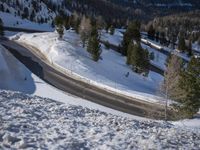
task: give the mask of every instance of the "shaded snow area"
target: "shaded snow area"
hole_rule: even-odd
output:
[[[31,94],[32,93],[34,92],[36,88],[32,77],[30,72],[26,69],[24,69],[24,66],[20,65],[20,62],[16,61],[16,60],[4,47],[0,45],[0,89],[12,90],[19,91]]]
[[[182,149],[189,150],[187,149],[200,150],[200,130],[190,129],[186,129],[162,122],[158,123],[151,121],[139,121],[113,115],[99,111],[85,108],[80,106],[68,105],[48,99],[37,97],[32,97],[24,94],[2,91],[0,93],[0,120],[1,118],[0,127],[0,149],[24,149],[28,148],[39,149],[104,149],[108,150],[111,149],[128,149],[132,150],[145,149]]]
[[[154,72],[150,72],[148,77],[144,77],[133,72],[130,67],[126,66],[126,58],[121,56],[120,54],[112,50],[107,50],[102,44],[102,55],[101,53],[102,60],[95,62],[91,59],[88,52],[82,46],[79,36],[72,30],[65,31],[64,40],[57,40],[58,36],[56,32],[43,33],[31,34],[21,34],[12,38],[14,39],[19,38],[17,41],[26,43],[31,45],[35,47],[41,51],[54,65],[58,65],[64,69],[70,71],[72,75],[77,74],[91,83],[101,87],[114,90],[121,93],[141,99],[149,101],[158,102],[161,98],[156,96],[158,92],[157,92],[163,79],[162,76]],[[129,73],[128,77],[125,76]]]

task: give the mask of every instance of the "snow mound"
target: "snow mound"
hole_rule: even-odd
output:
[[[153,122],[154,121],[139,121],[113,115],[96,110],[93,110],[79,106],[68,105],[48,99],[30,96],[19,93],[4,91],[0,91],[0,105],[1,103],[0,112],[0,149],[23,149],[27,148],[32,149],[133,149],[196,149],[200,149],[200,130],[185,129],[180,127],[178,128],[170,124]]]

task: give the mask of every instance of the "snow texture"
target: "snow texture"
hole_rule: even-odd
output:
[[[180,149],[187,150],[191,149],[196,150],[200,149],[200,129],[185,129],[182,127],[177,127],[167,123],[161,122],[159,123],[151,121],[141,121],[120,117],[99,111],[81,107],[81,106],[68,105],[51,100],[38,97],[34,97],[18,93],[4,91],[0,91],[0,120],[1,118],[0,127],[0,149],[108,149],[128,149],[132,150],[145,149]]]

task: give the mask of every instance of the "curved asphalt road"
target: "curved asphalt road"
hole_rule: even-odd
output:
[[[132,98],[117,94],[118,93],[113,93],[81,81],[75,79],[53,68],[46,58],[36,49],[27,45],[22,45],[15,42],[0,38],[0,44],[4,45],[13,55],[25,65],[35,74],[45,81],[61,90],[71,94],[88,100],[105,106],[111,108],[134,115],[156,119],[164,119],[164,106],[159,104],[151,103]]]

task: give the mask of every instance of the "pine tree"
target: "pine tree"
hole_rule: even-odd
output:
[[[142,70],[145,74],[145,76],[147,76],[149,72],[150,65],[149,52],[147,49],[142,49],[143,53],[143,61]]]
[[[2,19],[0,17],[0,35],[3,36],[4,36],[4,32],[3,23]]]
[[[93,25],[92,30],[88,43],[87,50],[91,55],[93,60],[97,62],[99,60],[102,50],[101,52],[101,47],[99,42],[100,40],[100,39],[97,28],[98,27],[94,26]]]
[[[188,56],[192,56],[192,44],[190,40],[189,43],[189,44],[187,48]]]
[[[62,39],[64,32],[63,22],[63,18],[60,16],[56,16],[54,21],[56,26],[56,31],[57,31],[59,35],[59,39]]]
[[[70,16],[66,16],[65,20],[64,21],[64,26],[66,30],[69,30],[70,28],[70,23],[71,19],[70,21]]]
[[[110,35],[114,35],[115,31],[115,29],[113,25],[110,27]]]
[[[126,60],[127,65],[130,65],[131,64],[132,54],[134,47],[134,46],[133,42],[130,42],[128,47],[127,56],[127,62]]]
[[[155,36],[155,29],[154,29],[152,24],[151,24],[148,30],[148,38],[154,40]]]
[[[35,15],[35,11],[33,9],[30,17],[31,22],[32,21],[34,21]]]
[[[26,6],[24,9],[24,13],[22,15],[23,20],[24,18],[28,19],[29,15],[29,10]]]
[[[184,52],[186,49],[185,39],[182,33],[181,33],[179,37],[178,48],[180,51]]]
[[[0,4],[0,11],[4,12],[5,10],[4,5],[2,4]]]
[[[132,68],[135,72],[140,73],[144,72],[148,72],[149,66],[149,59],[148,54],[149,56],[148,52],[143,49],[142,48],[140,44],[138,43],[137,43],[133,46],[132,50],[131,55],[128,61],[130,61],[130,63],[132,66]],[[131,45],[130,47],[132,47]]]
[[[136,42],[139,42],[141,37],[140,32],[140,25],[139,23],[135,21],[136,22],[133,22],[129,23],[128,27],[125,33],[124,34],[122,44],[122,54],[126,56],[127,56],[127,53],[128,47],[131,41],[132,43],[134,39]]]
[[[179,100],[180,104],[178,108],[179,108],[180,114],[182,114],[182,117],[192,118],[194,114],[196,114],[198,111],[200,107],[200,66],[200,58],[198,58],[192,57],[191,60],[188,65],[186,70],[181,73],[179,86],[182,91],[183,91],[181,95],[178,100]]]

